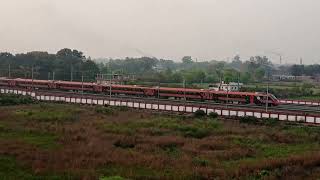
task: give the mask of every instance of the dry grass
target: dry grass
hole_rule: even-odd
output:
[[[318,153],[320,132],[319,128],[292,126],[281,124],[277,126],[262,126],[243,124],[233,121],[221,121],[188,117],[162,115],[143,111],[114,108],[102,109],[88,106],[39,104],[22,106],[0,107],[0,169],[5,173],[1,176],[13,179],[17,177],[10,173],[11,169],[3,164],[16,162],[16,166],[12,165],[18,173],[29,177],[49,179],[53,177],[60,179],[97,179],[101,177],[116,176],[133,179],[213,179],[217,177],[221,179],[240,179],[287,178],[296,177],[312,179],[319,176],[320,154]]]

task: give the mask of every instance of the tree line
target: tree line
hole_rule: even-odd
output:
[[[90,58],[86,58],[82,52],[77,50],[73,50],[67,48],[59,50],[56,54],[49,54],[48,52],[32,51],[34,52],[23,53],[14,55],[10,53],[0,53],[0,75],[3,76],[22,77],[29,78],[33,75],[36,79],[50,79],[54,78],[58,80],[69,80],[73,77],[75,81],[81,79],[81,74],[86,73],[87,78],[91,80],[95,79],[95,74],[99,73],[99,69],[97,64],[92,60]]]
[[[316,65],[293,65],[290,67],[290,71],[293,76],[300,76],[304,75],[309,76],[319,76],[320,74],[320,65],[318,64],[314,64]]]
[[[179,83],[185,82],[190,83],[214,83],[222,81],[229,82],[241,82],[245,83],[262,81],[269,77],[277,71],[275,67],[266,56],[253,56],[246,60],[242,60],[240,56],[236,56],[229,62],[213,60],[196,62],[191,56],[182,57],[181,61],[177,61],[148,57],[132,58],[128,57],[123,59],[99,59],[93,60],[89,57],[86,57],[81,51],[64,48],[53,54],[46,52],[35,51],[31,52],[16,54],[14,55],[8,52],[0,53],[0,76],[23,77],[28,78],[33,77],[39,79],[69,80],[80,81],[84,75],[86,81],[95,81],[96,74],[126,74],[135,75],[138,81],[142,82]],[[292,75],[313,75],[320,72],[320,65],[303,66],[299,65],[294,65],[288,68]]]

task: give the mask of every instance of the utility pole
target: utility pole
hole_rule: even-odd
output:
[[[55,81],[55,72],[53,72],[53,81]]]
[[[184,86],[183,84],[184,90],[184,110],[186,113],[186,100],[187,102],[186,95],[186,81],[184,78],[183,82]]]
[[[158,101],[160,98],[160,78],[158,81]],[[159,104],[159,103],[158,102],[158,104]]]
[[[184,78],[183,82],[184,94],[184,101],[186,101],[186,80]]]
[[[240,93],[240,72],[238,72],[238,90]]]
[[[110,80],[109,85],[110,89],[109,90],[110,101],[112,97],[112,83],[113,73],[111,72]]]
[[[157,97],[158,104],[157,102],[158,110],[160,110],[159,103],[160,105],[160,77],[158,80],[158,85],[157,90],[158,90],[157,95],[158,99]]]
[[[269,92],[269,71],[267,71],[267,79],[268,77],[267,82],[267,89],[266,102],[266,112],[268,112],[268,102],[269,96],[268,98]]]
[[[82,88],[81,95],[81,104],[82,102],[84,90],[84,80],[83,73],[82,71],[81,79],[82,83],[82,87],[80,88]]]
[[[34,77],[34,66],[32,64],[31,72],[32,70],[31,74],[32,78],[32,90],[34,87],[34,83],[33,85]]]
[[[11,77],[11,64],[9,62],[9,66],[8,69],[9,67],[8,71],[8,75],[10,79]]]
[[[71,71],[70,69],[71,76],[70,74],[71,78],[70,76],[71,80],[72,83],[73,79],[73,65],[71,63]]]
[[[229,84],[227,87],[227,97],[226,104],[226,108],[228,108],[229,96]]]

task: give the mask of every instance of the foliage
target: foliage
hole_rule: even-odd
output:
[[[218,113],[214,112],[211,112],[207,115],[211,118],[214,119],[218,117],[219,116]]]
[[[120,176],[112,176],[110,177],[102,177],[98,180],[123,180],[125,179]]]
[[[257,120],[259,119],[253,116],[242,116],[244,117],[240,117],[240,123],[255,124],[257,124],[259,120]]]
[[[184,64],[188,64],[193,63],[192,57],[190,56],[184,56],[182,59],[182,61]]]
[[[259,119],[253,116],[242,116],[244,117],[240,117],[240,123],[253,124],[257,124],[269,126],[274,126],[279,124],[279,119],[273,118],[263,118]]]
[[[206,116],[206,112],[200,109],[194,112],[194,116],[198,118],[201,118]]]
[[[32,97],[28,96],[19,95],[9,94],[0,94],[0,106],[18,105],[25,104],[32,104],[36,102]]]
[[[16,162],[15,158],[1,155],[0,158],[0,175],[1,179],[9,180],[12,179],[16,179],[35,180],[45,179],[50,180],[69,180],[76,179],[76,178],[70,175],[37,175],[30,170],[21,166]]]
[[[114,114],[115,112],[112,108],[100,106],[97,106],[95,109],[96,112],[101,114],[110,115]]]
[[[197,166],[203,166],[204,167],[209,166],[209,162],[210,164],[209,160],[197,157],[193,159],[193,163]]]
[[[55,72],[55,79],[60,80],[70,80],[71,76],[71,72],[73,72],[73,79],[76,80],[81,81],[81,75],[83,71],[85,74],[85,80],[90,81],[95,80],[96,75],[99,71],[97,64],[90,59],[85,57],[81,51],[66,48],[60,50],[55,54],[50,54],[46,52],[35,51],[24,54],[24,53],[13,55],[9,53],[0,53],[0,67],[7,71],[10,63],[12,77],[31,78],[31,70],[34,69],[34,78],[39,79],[44,79],[53,78],[53,72]],[[7,76],[9,72],[6,72],[6,74],[1,74],[1,76]]]
[[[215,131],[220,129],[220,123],[214,120],[195,120],[191,121],[185,120],[181,120],[174,118],[160,118],[152,121],[132,121],[125,124],[115,122],[111,122],[104,124],[103,129],[107,132],[118,134],[125,134],[132,135],[136,133],[140,130],[144,128],[165,129],[169,129],[176,133],[185,137],[191,137],[200,139],[205,137],[209,135]],[[189,121],[189,124],[184,123]]]
[[[100,114],[110,115],[117,114],[119,112],[124,112],[129,111],[129,108],[126,106],[104,106],[106,107],[102,106],[97,106],[95,109],[96,112]]]
[[[180,62],[171,60],[159,59],[152,57],[144,57],[132,58],[128,57],[123,59],[101,59],[93,60],[89,57],[87,58],[81,51],[64,48],[53,54],[47,52],[35,51],[13,55],[7,52],[0,53],[0,76],[9,76],[9,63],[11,68],[10,77],[31,78],[31,70],[34,69],[34,78],[39,79],[53,79],[53,73],[54,71],[56,80],[70,80],[81,81],[83,75],[85,81],[95,81],[97,73],[110,74],[119,74],[135,75],[136,80],[132,82],[128,80],[124,83],[130,83],[135,84],[138,82],[175,83],[181,83],[185,80],[187,84],[198,83],[216,83],[223,79],[226,82],[236,82],[240,80],[243,83],[258,82],[265,80],[275,73],[289,72],[291,75],[298,76],[304,75],[318,77],[320,69],[320,65],[302,65],[282,66],[276,69],[266,56],[253,56],[248,59],[242,59],[238,54],[233,58],[231,63],[216,60],[196,61],[190,56],[184,56]]]
[[[25,118],[29,120],[39,121],[48,122],[56,122],[73,121],[79,119],[79,113],[82,112],[78,109],[73,107],[74,108],[69,108],[65,105],[54,104],[54,105],[45,104],[41,104],[38,106],[42,108],[38,109],[28,109],[28,108],[21,110],[17,110],[15,113],[16,116]]]
[[[10,107],[1,107],[0,138],[0,177],[4,179],[151,179],[155,177],[159,179],[210,179],[214,178],[225,179],[286,179],[294,177],[298,179],[317,179],[320,175],[318,169],[320,159],[319,146],[320,128],[291,124],[280,122],[275,119],[265,119],[257,121],[249,121],[250,125],[227,121],[218,121],[208,117],[200,119],[189,116],[167,115],[139,110],[122,111],[114,108],[115,114],[103,115],[96,112],[96,107],[92,106],[60,105],[37,104],[33,105]],[[69,121],[62,123],[56,123],[56,121],[33,121],[15,114],[22,109],[29,111],[37,112],[41,109],[65,112],[75,108],[79,115],[79,121]],[[57,144],[60,148],[52,148]],[[75,177],[68,174],[77,175]]]
[[[54,148],[58,146],[55,141],[57,140],[57,137],[53,135],[47,133],[22,131],[14,131],[10,129],[5,129],[0,130],[0,139],[13,139],[17,140],[42,148],[46,149],[50,148]]]
[[[120,141],[122,140],[117,140],[114,144],[115,147],[124,148],[122,149],[134,148],[135,146],[135,144],[128,141],[122,141],[124,140]]]
[[[269,89],[269,93],[274,94],[279,98],[292,98],[304,96],[316,96],[316,95],[311,87],[313,86],[307,83],[302,84],[304,85],[292,87],[276,88],[271,88]],[[266,88],[265,87],[257,86],[255,87],[243,87],[242,86],[241,91],[258,92],[265,92],[266,90]]]
[[[263,125],[271,126],[275,126],[279,124],[280,120],[279,122],[279,119],[275,118],[262,118],[261,121]]]

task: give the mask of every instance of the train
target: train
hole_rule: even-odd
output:
[[[102,84],[87,82],[77,82],[63,81],[43,80],[27,79],[15,78],[17,79],[9,78],[0,78],[0,86],[13,87],[23,88],[29,90],[33,89],[52,90],[66,91],[79,92],[84,92],[111,95],[121,95],[142,97],[146,98],[149,97],[165,99],[182,99],[196,101],[207,101],[219,103],[223,103],[246,104],[275,106],[279,105],[279,101],[274,95],[270,93],[256,92],[230,92],[205,89],[178,88],[160,87],[150,87],[135,85]]]

